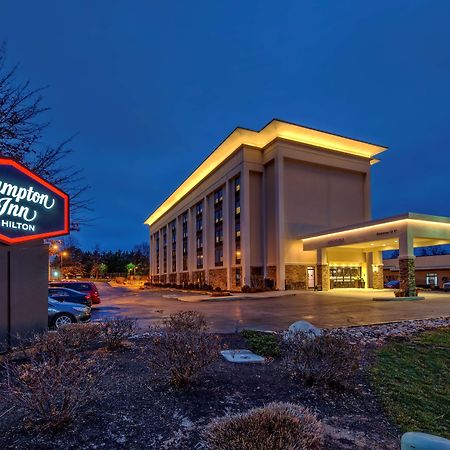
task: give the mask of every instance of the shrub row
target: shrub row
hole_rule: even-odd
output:
[[[193,283],[185,283],[181,284],[169,283],[154,283],[146,282],[143,286],[161,288],[185,289],[191,290],[212,291],[220,292],[223,290],[219,287],[214,288],[212,285],[207,284]]]

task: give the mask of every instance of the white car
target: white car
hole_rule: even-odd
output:
[[[447,282],[443,284],[443,290],[446,292],[450,291],[450,282]]]

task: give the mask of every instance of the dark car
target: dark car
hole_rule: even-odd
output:
[[[398,280],[392,280],[390,281],[385,283],[384,286],[385,288],[394,289],[399,289],[400,287],[400,281]]]
[[[63,302],[67,302],[81,304],[91,306],[92,304],[91,298],[89,293],[79,292],[75,290],[61,287],[57,287],[49,286],[48,291],[48,296],[56,300]]]
[[[89,293],[91,298],[92,304],[100,304],[100,297],[99,292],[95,284],[91,282],[69,281],[61,281],[59,282],[53,282],[49,283],[49,286],[54,287],[60,287],[72,289],[81,292],[85,293]]]
[[[91,307],[87,305],[77,304],[78,303],[62,302],[48,297],[48,326],[51,328],[59,328],[62,326],[73,323],[78,323],[89,322],[91,318]]]

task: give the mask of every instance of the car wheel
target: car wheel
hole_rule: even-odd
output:
[[[77,322],[76,321],[74,317],[70,315],[65,313],[61,313],[56,316],[53,321],[53,324],[56,329],[60,328],[63,326],[73,323]]]

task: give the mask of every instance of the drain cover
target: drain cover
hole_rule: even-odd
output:
[[[220,352],[221,354],[227,361],[235,363],[261,363],[265,361],[265,358],[254,353],[249,350],[245,349],[240,349],[236,350],[225,350]]]

